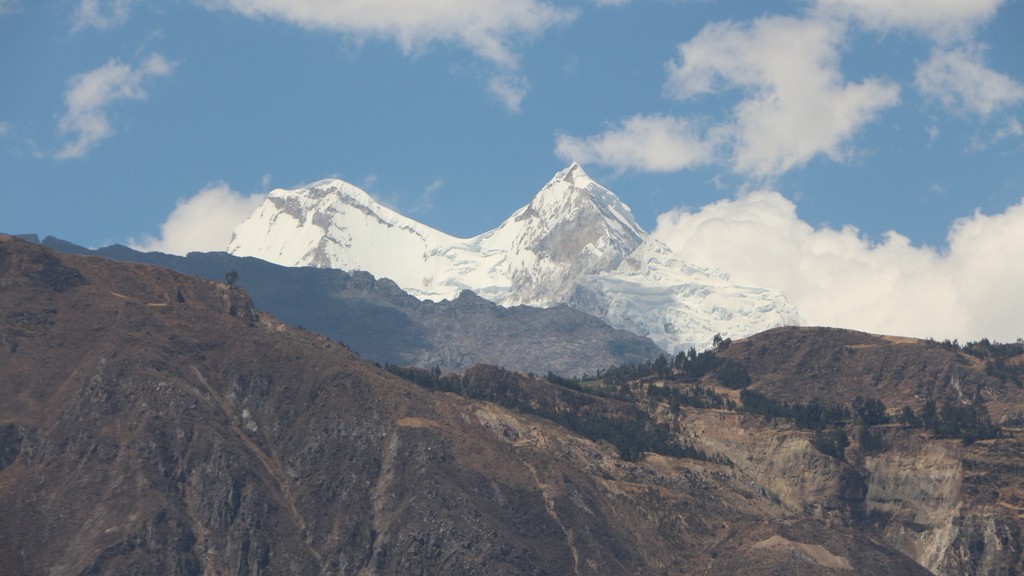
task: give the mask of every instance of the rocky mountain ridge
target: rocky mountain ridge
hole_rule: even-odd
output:
[[[237,283],[250,293],[258,306],[292,325],[298,325],[343,343],[367,359],[382,363],[461,371],[480,363],[526,372],[575,376],[624,363],[642,363],[652,359],[662,352],[653,342],[626,331],[613,329],[598,319],[564,305],[542,308],[524,306],[502,307],[466,291],[451,300],[436,302],[418,299],[401,290],[392,280],[376,279],[366,272],[348,272],[327,268],[295,268],[276,265],[255,258],[234,256],[224,253],[192,253],[184,257],[164,254],[139,252],[120,245],[91,250],[53,238],[43,239],[42,244],[65,253],[97,255],[124,261],[148,263],[213,280],[223,280],[230,270],[238,274]]]
[[[800,316],[778,291],[739,284],[723,272],[689,265],[640,228],[630,210],[617,196],[590,178],[576,163],[555,175],[526,206],[522,207],[495,229],[468,239],[454,238],[383,207],[362,190],[341,180],[327,180],[294,190],[274,190],[254,213],[237,227],[227,252],[242,256],[252,256],[286,266],[309,266],[366,271],[379,278],[388,278],[418,298],[431,300],[452,299],[466,289],[503,306],[524,304],[545,307],[564,303],[601,318],[612,326],[649,338],[671,354],[690,347],[707,348],[715,334],[739,338],[776,326],[802,324]]]

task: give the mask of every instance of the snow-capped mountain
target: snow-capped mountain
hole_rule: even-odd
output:
[[[500,304],[545,306],[568,301],[579,278],[613,269],[643,243],[646,233],[639,227],[630,210],[617,196],[592,180],[578,164],[574,164],[558,173],[534,198],[530,203],[517,211],[496,229],[477,237],[481,253],[498,255],[488,273],[510,281],[509,293],[495,298]]]
[[[613,326],[646,336],[666,350],[677,352],[692,346],[700,350],[710,346],[716,334],[732,338],[745,337],[778,326],[803,324],[802,319],[778,291],[736,283],[723,271],[690,265],[678,259],[671,249],[653,237],[649,238],[613,271],[585,276],[578,282],[568,302],[572,307],[601,318]]]
[[[390,279],[419,299],[454,299],[465,288],[499,304],[545,306],[566,303],[606,320],[610,325],[647,336],[669,352],[709,346],[715,334],[733,338],[746,336],[772,327],[803,323],[796,311],[779,292],[732,282],[724,272],[688,265],[640,228],[628,207],[617,196],[591,179],[575,162],[552,178],[527,206],[522,207],[497,228],[470,239],[455,238],[403,216],[375,202],[367,193],[341,180],[325,180],[297,190],[274,190],[257,210],[236,228],[228,252],[241,256],[252,256],[286,266],[309,266],[359,270]]]
[[[377,276],[389,278],[420,299],[453,299],[466,288],[500,304],[546,306],[568,300],[579,277],[613,269],[645,240],[646,233],[638,226],[629,209],[615,195],[589,178],[576,163],[556,175],[529,204],[516,212],[499,227],[471,239],[458,239],[405,217],[381,205],[360,189],[340,180],[325,180],[297,190],[277,190],[245,221],[236,228],[228,251],[236,255],[253,256],[285,266],[308,266],[367,271]]]
[[[235,229],[228,251],[234,255],[253,256],[281,265],[368,271],[378,277],[388,277],[414,295],[433,300],[455,298],[467,285],[459,284],[457,275],[470,270],[460,264],[459,254],[467,254],[476,265],[479,253],[463,241],[409,219],[378,203],[362,190],[342,180],[323,180],[298,190],[273,190],[261,206]]]

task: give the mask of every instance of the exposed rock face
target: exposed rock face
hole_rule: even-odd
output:
[[[1014,575],[1024,570],[1021,540],[1024,504],[1024,442],[1012,437],[963,447],[959,441],[927,438],[919,432],[888,429],[885,452],[864,456],[855,444],[844,462],[823,455],[809,444],[810,432],[796,430],[784,422],[768,422],[748,415],[692,410],[686,413],[684,432],[694,445],[717,457],[728,459],[732,465],[726,474],[739,485],[779,503],[785,510],[833,525],[851,526],[901,551],[936,575]],[[801,547],[776,540],[759,542],[762,549],[785,549],[809,553]]]
[[[43,244],[66,253],[97,254],[113,259],[149,263],[214,280],[222,280],[229,271],[239,272],[239,283],[252,295],[258,306],[290,324],[301,326],[344,343],[363,357],[377,362],[458,371],[483,363],[526,372],[575,376],[621,364],[647,362],[663,352],[650,340],[610,326],[593,317],[563,305],[544,309],[525,306],[503,308],[466,291],[454,299],[437,302],[417,300],[388,279],[376,279],[368,273],[314,268],[291,268],[223,253],[191,253],[187,257],[138,252],[118,245],[93,251],[48,237]]]
[[[686,419],[686,432],[695,444],[709,453],[726,459],[733,464],[731,472],[739,482],[747,484],[757,491],[777,501],[790,512],[807,515],[822,520],[846,519],[866,494],[863,479],[849,464],[823,454],[811,445],[809,434],[781,424],[764,423],[761,418],[740,414],[704,411],[694,411]]]
[[[831,472],[807,462],[796,461],[786,436],[802,434],[783,425],[766,443],[754,420],[724,414],[721,418],[738,418],[728,425],[696,425],[711,416],[705,414],[688,420],[699,445],[726,455],[756,484],[788,506],[803,505],[812,515],[859,526],[900,550],[936,574],[1010,575],[1024,572],[1021,537],[1024,520],[1024,444],[1020,430],[1006,430],[1006,437],[965,446],[958,440],[930,438],[928,434],[893,425],[876,430],[884,435],[885,451],[866,455],[855,445],[848,454],[848,462]],[[733,343],[720,355],[747,365],[754,383],[751,388],[780,399],[805,403],[815,398],[825,401],[848,403],[858,396],[880,398],[894,414],[905,404],[919,410],[927,399],[961,402],[984,401],[997,420],[1024,410],[1024,390],[1017,384],[989,374],[986,363],[956,347],[928,341],[879,336],[843,330],[816,328],[781,328]],[[846,487],[863,486],[861,490],[838,489],[846,477]]]
[[[863,465],[868,483],[866,503],[868,519],[884,537],[936,574],[1018,574],[1023,567],[1020,534],[1024,518],[1021,514],[1022,494],[1019,473],[1024,456],[1019,440],[1005,439],[964,447],[959,442],[938,440],[927,441],[910,434],[898,433],[893,436],[890,450],[876,456],[864,458]],[[1013,451],[1017,470],[998,469],[987,456],[993,449]]]
[[[4,574],[712,574],[735,573],[790,574],[925,574],[913,561],[861,531],[800,512],[748,483],[751,473],[727,463],[652,455],[640,463],[622,461],[608,443],[590,441],[546,420],[445,393],[433,393],[377,369],[330,340],[284,325],[265,313],[255,313],[242,290],[148,266],[53,253],[7,236],[0,239],[0,496],[0,566]],[[785,461],[832,471],[838,464],[817,461],[797,440],[786,440],[764,457],[786,453]],[[614,412],[618,402],[558,388],[558,395]],[[522,390],[544,392],[552,385],[526,377]]]

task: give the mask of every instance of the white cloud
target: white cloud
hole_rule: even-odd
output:
[[[1016,117],[1012,117],[1007,120],[1006,125],[998,130],[994,136],[994,142],[998,142],[1013,137],[1019,137],[1024,136],[1024,126]]]
[[[0,0],[0,15],[2,15],[20,12],[22,8],[19,0]]]
[[[784,17],[763,17],[746,25],[729,22],[708,24],[696,37],[679,46],[680,60],[669,64],[669,77],[665,86],[667,94],[683,100],[734,88],[743,89],[746,96],[733,110],[732,117],[709,132],[713,139],[731,142],[731,161],[735,171],[762,178],[774,176],[806,163],[820,153],[842,162],[848,154],[844,144],[881,111],[899,102],[899,86],[873,77],[856,84],[845,81],[839,69],[839,48],[844,40],[845,30],[841,24],[819,20]]]
[[[7,122],[0,122],[0,138],[5,137],[10,131],[10,124]]]
[[[841,70],[841,56],[856,23],[875,32],[906,31],[928,37],[936,46],[930,60],[919,67],[916,84],[920,91],[949,107],[987,117],[993,111],[1024,100],[1024,86],[1011,78],[983,66],[984,46],[972,43],[976,28],[991,20],[1006,0],[804,0],[809,7],[805,17],[766,16],[746,22],[729,21],[706,24],[696,36],[678,46],[678,57],[667,65],[666,94],[681,101],[692,101],[709,94],[718,98],[729,91],[740,96],[738,104],[708,125],[699,140],[714,146],[715,161],[729,164],[733,171],[764,183],[821,155],[841,163],[857,154],[851,143],[859,131],[901,100],[901,86],[890,79],[875,77],[847,80]],[[624,125],[587,138],[558,135],[556,151],[562,158],[573,156],[622,169],[677,170],[696,165],[684,158],[671,162],[647,146],[647,133],[631,133]],[[939,136],[938,125],[928,127],[929,145]],[[651,155],[658,159],[649,163],[641,159]],[[629,148],[641,149],[630,158]]]
[[[425,189],[425,193],[430,194],[438,190],[443,187],[444,182],[442,178],[437,178],[428,185]]]
[[[489,90],[498,98],[509,111],[517,113],[521,111],[521,104],[528,91],[528,82],[524,77],[516,75],[506,74],[507,75],[496,76],[491,79],[488,86]]]
[[[1018,138],[1024,136],[1024,125],[1015,117],[1010,117],[1003,126],[996,130],[990,135],[985,135],[978,133],[972,136],[965,151],[971,153],[981,153],[1007,139],[1014,138]]]
[[[170,75],[175,65],[158,54],[153,54],[137,68],[113,59],[97,69],[73,76],[69,81],[69,88],[65,95],[66,112],[59,123],[61,134],[74,136],[71,141],[55,154],[55,158],[62,159],[82,157],[101,140],[113,136],[114,130],[107,116],[106,108],[114,102],[121,100],[143,100],[148,96],[142,84],[151,77]]]
[[[815,0],[816,10],[819,15],[856,19],[871,28],[883,31],[906,29],[926,34],[939,41],[968,38],[977,26],[991,19],[1005,0]]]
[[[942,252],[928,247],[913,247],[905,236],[890,231],[879,244],[868,240],[855,228],[815,228],[798,218],[795,205],[776,191],[757,191],[733,200],[720,201],[693,212],[681,209],[660,215],[654,235],[694,263],[715,266],[731,272],[735,278],[782,290],[809,323],[863,330],[868,332],[924,337],[970,339],[988,337],[1010,342],[1024,335],[1024,307],[1020,306],[1020,294],[1024,292],[1024,199],[1001,214],[989,216],[978,213],[957,221],[948,234],[948,249]]]
[[[1004,213],[992,216],[976,213],[972,216],[960,220],[952,227],[949,237],[948,273],[961,299],[958,304],[964,308],[969,316],[968,335],[973,338],[985,334],[1005,341],[1024,336],[1024,308],[1020,304],[1020,297],[1024,290],[1024,199],[1019,203],[1010,207]]]
[[[919,66],[915,78],[915,85],[926,96],[938,100],[945,108],[962,113],[972,113],[987,119],[996,110],[1024,101],[1024,85],[1005,75],[987,68],[984,64],[985,47],[980,45],[970,45],[957,48],[934,50],[929,60]]]
[[[161,227],[159,238],[148,236],[139,241],[129,240],[129,246],[136,250],[161,252],[184,255],[192,251],[208,252],[226,250],[235,227],[255,210],[265,198],[266,194],[241,195],[222,182],[205,187],[192,197],[180,200]]]
[[[435,193],[443,187],[444,183],[443,178],[436,178],[427,186],[419,196],[415,205],[407,211],[411,214],[423,214],[431,212],[434,207],[434,199]]]
[[[206,0],[207,6],[232,10],[252,18],[267,17],[282,20],[304,28],[334,31],[362,38],[380,38],[397,42],[406,53],[418,53],[434,42],[450,42],[460,44],[485,59],[506,68],[515,68],[517,61],[513,46],[516,39],[538,35],[553,26],[570,22],[576,15],[576,11],[557,7],[538,0],[454,0],[432,1],[414,0],[366,1],[308,0]]]
[[[127,22],[131,5],[136,0],[81,0],[75,13],[75,20],[72,31],[76,31],[87,28],[107,29],[120,26]]]
[[[632,169],[653,172],[670,172],[709,163],[713,160],[715,146],[702,138],[697,129],[686,119],[668,116],[648,116],[638,115],[627,119],[619,125],[599,135],[583,138],[561,135],[557,136],[556,153],[562,160],[599,164],[612,167],[619,171]]]
[[[426,50],[432,43],[448,43],[460,45],[500,69],[488,82],[488,88],[511,112],[518,112],[529,88],[525,78],[513,72],[518,69],[517,43],[538,36],[551,27],[569,23],[576,18],[578,10],[558,7],[541,0],[391,0],[383,2],[369,0],[351,1],[325,0],[200,0],[212,9],[228,9],[252,18],[274,18],[309,30],[326,30],[352,36],[358,41],[375,38],[396,42],[406,54],[417,54]]]

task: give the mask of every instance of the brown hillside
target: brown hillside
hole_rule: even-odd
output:
[[[854,468],[813,450],[805,435],[748,415],[698,410],[686,416],[686,435],[722,456],[714,461],[653,455],[640,462],[625,462],[609,443],[591,441],[545,419],[447,393],[432,392],[379,370],[337,344],[256,313],[242,290],[148,266],[64,255],[0,235],[0,510],[0,574],[925,574],[906,550],[857,528],[841,515],[862,506],[866,494]],[[546,383],[527,378],[539,397],[601,410],[603,401],[578,392],[544,392]],[[992,560],[1016,567],[1021,554],[1007,543]],[[953,550],[960,558],[975,559],[967,542]],[[993,452],[990,467],[1015,457]],[[482,386],[491,372],[476,372]],[[983,539],[992,532],[975,522]]]
[[[849,403],[856,397],[879,398],[894,412],[907,405],[917,410],[930,398],[940,403],[946,399],[963,402],[984,401],[996,422],[1013,415],[1024,406],[1024,388],[1011,380],[988,375],[986,362],[956,347],[933,341],[874,335],[842,329],[786,327],[771,330],[731,344],[720,356],[739,361],[748,368],[753,384],[751,388],[778,399],[803,402],[816,398],[829,402]]]

